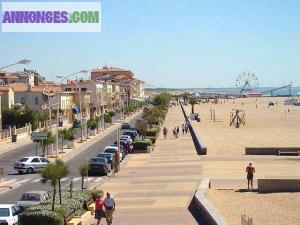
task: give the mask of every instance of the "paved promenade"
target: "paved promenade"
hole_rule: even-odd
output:
[[[196,154],[192,140],[190,135],[184,135],[180,134],[178,139],[175,139],[172,134],[172,130],[175,125],[181,126],[183,122],[183,116],[180,107],[172,107],[169,111],[164,124],[169,130],[168,138],[164,140],[161,133],[157,141],[155,149],[151,154],[132,154],[127,157],[121,168],[121,172],[113,177],[107,179],[99,188],[109,192],[115,197],[116,203],[116,210],[114,220],[114,224],[130,225],[196,225],[197,223],[189,211],[188,207],[200,180],[201,172],[200,159]],[[88,224],[95,224],[95,220],[91,220]],[[103,220],[101,224],[106,224]]]

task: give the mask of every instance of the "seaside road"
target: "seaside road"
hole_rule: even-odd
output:
[[[110,192],[115,199],[116,203],[116,208],[113,224],[132,225],[196,225],[198,223],[188,209],[200,181],[202,168],[200,158],[197,154],[190,135],[182,135],[181,133],[177,139],[172,136],[172,129],[176,126],[181,126],[184,120],[180,107],[173,107],[169,109],[164,125],[169,131],[167,139],[164,139],[161,133],[156,143],[154,151],[151,153],[129,154],[127,161],[121,165],[121,171],[103,182],[103,183],[96,188]],[[86,224],[94,224],[96,220],[92,219]]]
[[[90,143],[86,143],[88,147],[77,154],[70,157],[66,160],[66,164],[69,165],[70,171],[70,175],[64,179],[62,183],[62,187],[66,187],[69,185],[71,178],[73,178],[75,189],[79,189],[81,184],[80,175],[79,177],[78,169],[79,165],[86,163],[86,154],[88,151],[88,159],[93,156],[103,151],[106,146],[112,144],[116,140],[117,134],[115,128],[112,131],[99,140],[91,144]],[[41,184],[39,174],[23,174],[21,175],[14,173],[13,174],[4,176],[4,181],[6,181],[14,183],[14,188],[10,190],[8,189],[0,189],[0,203],[14,203],[20,199],[21,194],[27,191],[34,190],[43,190],[52,191],[50,184]],[[98,184],[96,183],[101,183],[104,177],[98,176],[92,176],[94,177],[89,177],[87,182],[89,187]],[[134,125],[136,120],[140,117],[138,117],[129,121]]]

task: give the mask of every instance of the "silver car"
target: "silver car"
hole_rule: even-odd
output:
[[[28,191],[23,194],[21,198],[17,203],[17,205],[23,209],[36,205],[40,204],[42,202],[46,201],[49,197],[49,195],[47,191]]]
[[[43,157],[37,156],[31,156],[29,157],[25,157],[19,160],[14,162],[14,169],[18,171],[18,173],[23,173],[25,172],[30,174],[31,173],[35,172],[40,169],[46,166],[49,162],[48,160]]]

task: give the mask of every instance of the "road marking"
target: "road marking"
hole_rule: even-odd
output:
[[[99,182],[104,178],[100,177],[96,179],[95,182]]]
[[[61,179],[61,182],[63,182],[69,179],[68,177],[65,177]]]
[[[36,182],[40,182],[42,178],[38,178],[36,179],[31,181],[31,182],[36,183]]]
[[[73,178],[74,183],[75,182],[81,179],[81,177],[75,177],[77,178]]]
[[[9,191],[11,189],[7,189],[0,191],[0,195],[1,195]]]
[[[19,183],[25,183],[31,180],[27,178],[28,179],[21,180],[17,182]]]

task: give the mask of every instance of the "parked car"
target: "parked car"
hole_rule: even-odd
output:
[[[115,154],[116,150],[117,152],[118,147],[114,146],[108,146],[104,149],[104,153],[110,153]],[[119,161],[121,162],[123,158],[123,156],[122,152],[119,152]]]
[[[127,135],[130,136],[133,141],[135,140],[135,139],[138,135],[136,131],[133,131],[132,130],[128,131],[123,132],[122,136],[123,135]]]
[[[19,215],[20,215],[22,211],[21,208],[16,205],[12,204],[0,204],[0,225],[15,225],[19,224]]]
[[[126,135],[121,135],[120,138],[120,140],[125,140],[130,144],[134,143],[133,142],[132,138],[130,137],[132,136]]]
[[[107,158],[101,157],[92,157],[89,163],[89,168],[88,173],[91,174],[102,174],[107,175],[111,168],[111,164],[109,164]]]
[[[123,153],[124,151],[126,155],[131,151],[132,147],[129,143],[128,141],[124,140],[120,140],[120,146],[124,147],[123,148]],[[115,141],[114,144],[114,146],[117,146],[117,141]]]
[[[135,131],[139,134],[137,135],[141,135],[141,131],[137,128],[133,128],[131,130]]]
[[[121,129],[131,129],[132,128],[130,123],[128,122],[124,122],[123,124],[122,122]]]
[[[23,193],[22,197],[21,198],[17,203],[17,205],[23,209],[25,209],[32,206],[40,204],[42,202],[46,201],[49,197],[49,193],[46,191],[42,191],[36,190],[38,191],[30,191]]]
[[[113,166],[112,167],[114,159],[114,154],[112,153],[100,153],[96,156],[99,157],[106,158],[107,159],[109,164],[111,165],[110,170],[111,170]]]
[[[19,160],[14,162],[14,169],[18,171],[18,173],[23,173],[25,172],[30,174],[37,171],[42,168],[46,166],[49,162],[48,160],[43,157],[37,156],[32,156],[28,157],[23,157],[23,158]]]

